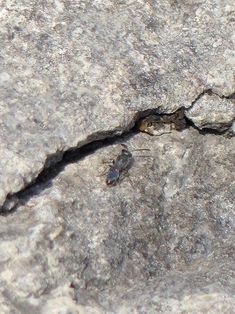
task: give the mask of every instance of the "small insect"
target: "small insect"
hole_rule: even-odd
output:
[[[128,171],[131,167],[134,161],[133,155],[132,154],[128,149],[128,148],[125,144],[121,144],[123,148],[121,152],[113,162],[113,165],[111,165],[107,173],[106,178],[106,184],[112,186],[116,185],[120,177],[123,173],[127,173]],[[146,150],[150,150],[148,149],[137,149],[134,151]]]
[[[106,176],[106,184],[109,185],[116,185],[120,177],[120,176],[123,172],[127,172],[131,166],[133,162],[133,157],[131,153],[125,144],[120,144],[124,147],[123,148],[121,152],[113,162],[113,164],[108,171],[108,172]]]

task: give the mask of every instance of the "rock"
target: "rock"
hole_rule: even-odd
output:
[[[235,133],[235,122],[233,122],[229,130],[233,136]]]
[[[63,170],[28,189],[21,199],[21,206],[12,214],[1,218],[0,231],[3,250],[0,280],[5,304],[13,301],[19,311],[23,303],[25,309],[41,313],[81,313],[170,313],[227,312],[234,307],[234,230],[235,226],[234,203],[234,137],[230,139],[212,134],[201,135],[197,130],[191,128],[182,131],[155,137],[142,133],[126,137],[111,145],[97,149],[91,154],[74,163],[64,164]],[[114,158],[120,151],[120,142],[126,143],[130,150],[145,148],[151,151],[132,151],[135,159],[128,176],[123,176],[116,186],[109,187],[105,183],[104,171],[108,169],[106,162]]]
[[[198,128],[213,128],[234,133],[234,81],[233,4],[207,1],[116,1],[83,0],[79,1],[25,1],[7,0],[0,3],[0,114],[0,170],[0,305],[1,313],[92,313],[232,313],[234,308],[234,230],[235,226],[234,203],[234,139],[212,134],[200,134],[196,129],[188,128],[180,132],[170,129],[171,133],[156,137],[130,131],[138,119],[153,114],[170,114],[184,107],[188,116]],[[109,162],[121,152],[120,142],[125,142],[136,157],[128,176],[122,176],[116,185],[111,187],[104,184]],[[149,151],[133,151],[143,147]]]
[[[228,96],[234,93],[233,24],[233,6],[229,3],[225,5],[213,0],[202,2],[163,1],[156,3],[143,0],[109,1],[104,2],[96,1],[30,1],[23,4],[15,0],[6,0],[0,4],[1,17],[0,22],[1,33],[0,40],[1,49],[0,60],[0,109],[1,113],[0,140],[1,156],[0,161],[0,206],[13,195],[34,181],[44,168],[60,160],[64,152],[96,140],[119,134],[131,128],[139,116],[149,110],[154,110],[161,113],[170,113],[183,106],[188,108],[203,91],[210,89],[220,95]],[[3,209],[11,209],[8,204]]]
[[[187,117],[200,129],[204,129],[204,128],[217,130],[222,131],[229,129],[232,125],[235,118],[235,105],[234,101],[214,95],[205,94],[201,98],[196,101],[194,105],[185,112]]]

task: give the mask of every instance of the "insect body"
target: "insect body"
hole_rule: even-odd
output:
[[[116,185],[119,179],[120,179],[120,175],[128,170],[131,166],[133,162],[133,157],[131,153],[128,149],[126,145],[122,144],[123,148],[124,147],[121,152],[113,162],[113,164],[110,168],[106,176],[106,184],[109,185]]]

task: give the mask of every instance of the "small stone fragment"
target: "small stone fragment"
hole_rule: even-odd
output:
[[[190,109],[186,111],[187,118],[191,120],[199,129],[213,129],[219,131],[224,131],[228,129],[232,124],[235,117],[235,104],[230,99],[222,98],[214,94],[210,95],[209,94],[205,94],[195,102],[195,104]]]

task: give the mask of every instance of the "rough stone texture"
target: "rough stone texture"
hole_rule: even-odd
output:
[[[191,129],[155,137],[142,133],[119,140],[126,143],[130,149],[149,147],[150,151],[133,152],[136,157],[128,176],[123,177],[119,184],[113,187],[107,187],[103,173],[108,166],[105,162],[119,153],[120,147],[118,143],[101,148],[84,158],[68,165],[56,175],[54,174],[25,192],[21,200],[22,205],[12,214],[1,218],[0,229],[1,238],[0,251],[1,270],[0,274],[1,300],[2,307],[7,314],[15,307],[17,313],[181,313],[232,313],[235,305],[234,293],[235,223],[234,198],[235,193],[234,150],[235,138],[228,139],[221,136],[209,134],[202,136],[197,130]]]
[[[195,104],[190,108],[186,111],[186,115],[194,124],[196,126],[201,129],[207,128],[216,130],[223,131],[231,127],[233,122],[235,119],[235,102],[231,100],[214,95],[205,94],[197,100]]]
[[[189,107],[203,90],[211,89],[220,95],[228,96],[234,92],[234,7],[232,1],[223,2],[214,0],[206,1],[161,1],[131,0],[119,1],[79,0],[53,1],[37,0],[20,2],[16,0],[5,0],[0,3],[0,96],[1,123],[0,128],[1,159],[0,166],[0,206],[4,203],[6,196],[17,192],[33,181],[44,167],[60,158],[62,152],[74,147],[78,147],[95,139],[122,132],[130,127],[139,112],[154,108],[161,112],[172,112],[182,106]]]
[[[199,127],[210,127],[222,131],[231,124],[234,117],[231,96],[235,92],[234,69],[234,6],[232,1],[210,1],[83,0],[26,1],[6,0],[0,2],[0,150],[0,207],[6,216],[0,216],[0,313],[36,313],[51,314],[90,313],[234,313],[235,271],[234,265],[235,251],[235,211],[234,139],[210,134],[201,134],[193,128],[156,137],[145,134],[130,135],[120,140],[128,144],[130,148],[151,148],[150,152],[137,152],[148,157],[137,157],[127,176],[115,187],[107,188],[103,174],[107,167],[101,162],[116,156],[121,148],[116,143],[82,154],[82,150],[78,151],[77,162],[65,165],[65,160],[39,178],[34,185],[24,191],[25,187],[33,182],[45,168],[58,162],[65,152],[102,138],[118,135],[131,128],[137,119],[149,113],[171,113],[182,107],[189,108],[188,117]],[[19,199],[18,208],[6,215],[5,210],[13,207]],[[234,133],[234,121],[230,129]]]

